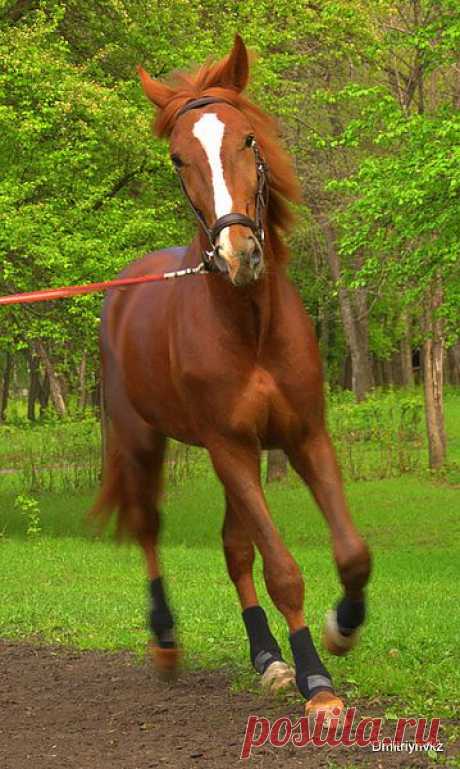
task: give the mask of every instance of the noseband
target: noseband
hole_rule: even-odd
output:
[[[186,188],[180,172],[177,172],[181,188],[190,205],[193,212],[208,238],[211,249],[203,251],[203,262],[207,271],[216,271],[215,258],[218,254],[217,238],[224,228],[234,225],[241,225],[252,230],[260,245],[263,246],[264,238],[263,214],[268,202],[268,189],[267,177],[268,167],[261,155],[254,137],[251,146],[255,157],[257,178],[257,189],[255,197],[255,220],[241,213],[233,212],[224,215],[216,220],[213,225],[209,227],[202,213],[194,204]],[[218,103],[223,103],[234,106],[224,99],[212,97],[204,97],[186,103],[179,111],[176,119],[191,110]]]

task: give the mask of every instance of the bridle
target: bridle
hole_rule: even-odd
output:
[[[216,242],[221,231],[227,227],[234,225],[241,225],[252,230],[262,248],[263,247],[264,237],[263,215],[268,203],[269,188],[267,179],[268,167],[261,155],[255,138],[253,138],[251,146],[255,158],[257,178],[257,188],[255,198],[255,220],[241,213],[233,212],[224,215],[216,220],[213,225],[209,227],[202,213],[194,204],[187,190],[180,172],[176,169],[177,174],[182,191],[200,225],[208,238],[210,246],[209,250],[204,249],[202,255],[204,267],[208,271],[218,271],[215,261],[219,247]],[[177,113],[176,119],[191,110],[218,103],[224,103],[234,107],[231,103],[224,99],[209,96],[189,101]]]

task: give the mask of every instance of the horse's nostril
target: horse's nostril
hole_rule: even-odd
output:
[[[228,274],[228,264],[225,258],[221,254],[221,248],[217,247],[215,251],[214,262],[215,266],[217,267],[218,271],[224,274]]]
[[[252,268],[255,268],[259,266],[261,261],[261,255],[257,248],[251,255],[250,258],[250,264]]]

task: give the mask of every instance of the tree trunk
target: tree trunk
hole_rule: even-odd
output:
[[[315,195],[310,195],[309,205],[324,236],[327,256],[332,277],[337,286],[340,310],[346,339],[351,355],[351,365],[352,389],[358,402],[364,399],[367,394],[374,386],[372,366],[369,354],[367,319],[367,288],[358,289],[355,294],[355,307],[347,289],[341,280],[341,269],[340,258],[336,247],[337,239],[337,234],[334,227],[329,218],[327,211],[321,208]],[[327,110],[333,136],[340,137],[344,127],[336,103],[331,101]],[[324,75],[326,87],[329,88],[334,74],[326,68]]]
[[[444,422],[443,393],[443,354],[442,321],[436,314],[442,302],[442,285],[438,278],[427,298],[424,316],[424,325],[425,341],[423,347],[423,365],[425,404],[425,413],[427,429],[429,453],[429,468],[436,469],[442,467],[446,456],[446,438]]]
[[[408,387],[414,387],[414,375],[412,363],[412,350],[410,332],[408,319],[406,314],[404,314],[403,319],[405,329],[405,333],[400,341],[400,356],[401,378],[401,385]]]
[[[267,452],[267,472],[266,479],[268,483],[281,480],[287,476],[288,466],[287,458],[283,450],[279,449],[274,449]]]
[[[339,383],[341,388],[345,390],[352,390],[352,375],[351,371],[352,367],[351,357],[348,352],[344,357],[340,375]]]
[[[356,318],[351,300],[347,289],[341,283],[340,259],[335,245],[336,239],[333,227],[324,215],[319,214],[319,222],[325,238],[326,252],[332,276],[337,285],[340,310],[346,338],[351,357],[352,369],[352,389],[358,402],[364,399],[366,395],[372,388],[374,384],[370,359],[368,351],[367,325],[365,313],[361,317],[362,323]],[[363,306],[362,295],[359,299],[360,308]]]
[[[373,373],[372,361],[369,349],[368,307],[368,291],[366,287],[358,289],[354,292],[355,301],[354,304],[354,315],[361,356],[366,369],[365,374],[365,382],[366,392],[374,388],[375,384]]]
[[[330,330],[330,324],[329,311],[326,303],[320,303],[319,310],[319,318],[318,316],[320,330],[319,337],[319,344],[322,360],[324,365],[324,369],[327,373],[327,363],[329,350]]]
[[[401,359],[399,351],[397,351],[392,354],[391,360],[392,374],[392,380],[394,386],[402,386],[402,380]]]
[[[42,382],[39,381],[39,389],[38,396],[40,407],[40,415],[42,417],[48,406],[50,395],[50,384],[49,377],[47,372],[45,372]]]
[[[449,384],[456,386],[460,385],[460,342],[458,342],[448,349],[447,354],[449,361]]]
[[[389,387],[394,384],[393,375],[392,362],[390,358],[385,358],[387,359],[383,359],[382,365],[383,373],[383,383],[385,387]]]
[[[28,361],[29,363],[29,386],[28,393],[27,416],[29,420],[34,422],[36,420],[35,409],[35,405],[38,395],[40,386],[39,379],[39,360],[36,354],[30,349]]]
[[[8,351],[6,352],[5,363],[3,373],[3,378],[0,402],[0,424],[6,420],[6,413],[9,397],[10,384],[12,365],[12,354]]]
[[[58,414],[62,417],[66,416],[67,411],[60,383],[50,358],[43,344],[40,340],[35,340],[35,349],[43,364],[45,370],[49,378],[50,391],[52,400]]]
[[[86,404],[87,395],[86,384],[87,355],[86,349],[82,356],[79,368],[79,396],[78,407],[80,411],[84,411]]]
[[[383,373],[382,360],[374,356],[373,363],[373,374],[375,385],[378,387],[382,387],[384,383]]]

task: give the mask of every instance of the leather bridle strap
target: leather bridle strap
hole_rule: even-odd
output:
[[[189,111],[194,109],[198,109],[206,106],[219,103],[224,103],[233,106],[230,101],[221,98],[209,96],[191,100],[184,105],[183,105],[176,115],[176,119],[177,119],[184,114]]]
[[[222,230],[229,226],[238,224],[249,228],[258,236],[258,225],[254,220],[247,216],[233,211],[232,213],[226,214],[221,217],[216,221],[211,230],[211,242],[214,243]]]
[[[234,225],[240,225],[251,229],[258,239],[262,247],[264,239],[263,212],[268,203],[267,165],[261,156],[256,140],[253,138],[252,147],[255,156],[257,177],[256,206],[256,216],[254,220],[243,214],[232,212],[217,219],[213,226],[209,227],[202,213],[194,204],[186,188],[180,172],[176,169],[182,191],[200,225],[206,234],[210,244],[210,251],[203,251],[203,261],[207,270],[211,271],[215,269],[214,258],[217,253],[216,241],[221,231],[227,227]],[[232,103],[224,99],[210,96],[192,100],[184,105],[177,113],[176,119],[191,110],[214,104],[224,103],[236,108]]]

